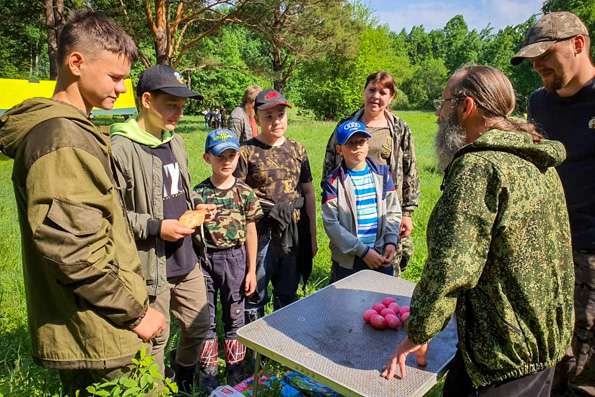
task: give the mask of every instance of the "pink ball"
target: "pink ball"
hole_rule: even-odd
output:
[[[386,317],[388,315],[396,315],[396,313],[390,309],[388,308],[386,308],[382,310],[380,314],[384,317]]]
[[[363,318],[365,322],[369,322],[372,315],[377,315],[377,313],[375,310],[371,309],[368,309],[364,312],[363,317]]]
[[[396,329],[397,331],[400,327],[401,325],[401,323],[397,316],[392,314],[388,314],[385,318],[386,321],[389,328]]]
[[[378,330],[383,330],[386,328],[387,324],[385,319],[380,314],[376,314],[370,318],[370,323],[372,327]]]
[[[410,314],[410,312],[403,312],[405,313],[401,314],[400,319],[402,323],[405,323],[407,321]]]
[[[402,306],[401,308],[400,306],[399,313],[400,315],[404,315],[402,314],[406,312],[408,313],[410,310],[409,306]]]
[[[383,304],[379,303],[377,303],[373,305],[372,308],[374,310],[379,314],[386,308]]]
[[[370,322],[370,317],[371,317],[376,314],[379,314],[375,312],[377,311],[375,310],[369,309],[364,312],[364,321],[368,323]]]
[[[382,304],[386,307],[388,308],[390,304],[396,302],[396,299],[392,297],[386,297],[382,300]]]
[[[395,302],[393,302],[387,307],[391,310],[396,314],[398,314],[400,310],[400,306]]]

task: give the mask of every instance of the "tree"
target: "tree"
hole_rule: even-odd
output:
[[[56,79],[58,71],[57,57],[58,43],[58,36],[65,23],[64,8],[64,0],[44,0],[44,8],[46,20],[48,56],[49,60],[49,69],[50,79]]]
[[[176,67],[190,50],[195,48],[201,40],[217,32],[220,27],[226,24],[239,21],[237,15],[249,0],[119,0],[119,12],[129,32],[133,34],[137,42],[144,42],[147,34],[153,39],[154,59],[159,64],[166,63]],[[141,60],[146,67],[152,65],[151,56],[142,52]],[[144,10],[144,14],[140,15],[138,10]]]
[[[350,24],[352,6],[345,0],[259,0],[251,2],[244,7],[242,18],[244,24],[254,31],[256,35],[266,43],[265,51],[270,63],[271,76],[275,90],[282,91],[300,63],[309,60],[321,59],[336,48],[345,53],[353,52],[354,32]]]
[[[0,13],[7,22],[0,25],[0,64],[0,77],[11,78],[32,78],[47,77],[47,66],[46,33],[44,18],[43,3],[23,0],[5,0],[0,3]]]
[[[409,107],[417,109],[433,109],[433,100],[440,98],[449,76],[449,72],[444,63],[444,60],[440,58],[426,58],[420,64],[415,66],[413,76],[403,83],[402,88],[409,100]]]
[[[179,66],[179,70],[187,76],[191,77],[192,87],[204,96],[204,100],[199,102],[192,101],[187,108],[188,112],[197,113],[205,107],[224,107],[229,111],[240,103],[245,89],[250,85],[258,84],[262,86],[266,84],[265,80],[254,71],[247,63],[255,50],[253,47],[258,47],[259,43],[250,39],[250,32],[240,25],[228,25],[221,28],[217,35],[207,37],[197,46],[197,50],[187,56]],[[197,64],[205,67],[196,68]]]
[[[297,94],[299,104],[313,111],[317,117],[325,119],[336,119],[346,116],[361,106],[363,87],[368,74],[384,69],[393,75],[398,85],[410,77],[413,72],[404,50],[395,47],[395,39],[386,26],[367,26],[360,35],[355,56],[348,56],[339,52],[329,54],[323,59],[304,63],[298,70],[296,81],[290,85],[290,93]]]

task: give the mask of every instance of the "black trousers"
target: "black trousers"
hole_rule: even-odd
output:
[[[550,397],[551,390],[554,372],[554,367],[532,374],[519,378],[502,382],[477,389],[474,388],[465,368],[461,353],[457,350],[456,354],[446,377],[445,384],[443,390],[443,397],[465,397],[469,396],[496,397]]]
[[[202,265],[202,270],[206,285],[210,319],[210,326],[206,339],[217,339],[216,324],[216,311],[218,296],[221,300],[223,326],[225,339],[235,339],[237,329],[244,325],[244,293],[243,289],[246,270],[246,258],[245,245],[240,247],[207,252],[208,262]]]

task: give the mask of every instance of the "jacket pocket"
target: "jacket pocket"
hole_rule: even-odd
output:
[[[102,214],[100,210],[90,207],[78,204],[68,203],[57,199],[53,199],[46,218],[65,231],[78,237],[82,237],[94,234],[98,232],[101,226],[102,218]]]
[[[42,256],[56,263],[66,265],[89,263],[94,263],[109,252],[114,252],[109,239],[108,224],[104,221],[102,212],[95,208],[84,205],[71,203],[53,198],[49,209],[42,223],[34,232],[34,241]],[[71,269],[61,269],[63,273],[75,271],[72,267]]]

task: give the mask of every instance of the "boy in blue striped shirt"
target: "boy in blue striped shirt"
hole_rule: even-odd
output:
[[[322,202],[322,213],[325,231],[329,237],[332,256],[331,283],[363,269],[372,269],[390,275],[394,274],[392,263],[398,238],[401,215],[401,210],[392,178],[388,167],[378,165],[368,158],[368,141],[371,137],[362,122],[349,120],[337,127],[337,152],[343,156],[342,164],[328,175],[323,183]]]

